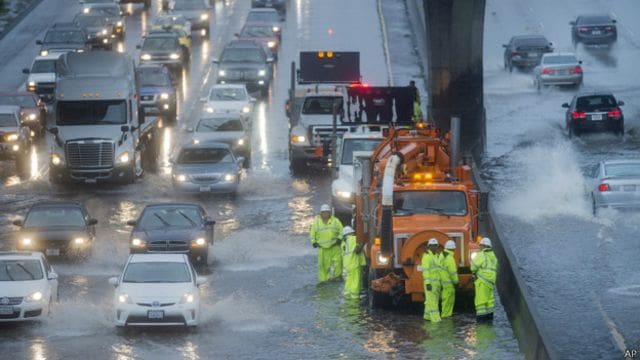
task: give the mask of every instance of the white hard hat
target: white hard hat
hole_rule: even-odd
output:
[[[456,245],[454,241],[452,240],[448,240],[445,244],[444,248],[446,249],[453,250],[456,248]]]
[[[439,245],[438,240],[434,238],[429,239],[427,245],[430,246],[435,245]]]
[[[323,204],[320,209],[321,212],[331,212],[331,208],[330,205],[326,204]]]
[[[344,227],[342,232],[342,236],[345,236],[349,234],[355,233],[354,229],[352,227],[348,226]]]
[[[487,247],[492,247],[492,243],[490,239],[486,237],[480,240],[480,245],[489,246]]]

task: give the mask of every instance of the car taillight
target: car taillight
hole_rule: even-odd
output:
[[[610,191],[610,189],[609,184],[605,183],[603,183],[598,186],[598,190],[601,192],[605,192]]]
[[[573,119],[585,119],[586,117],[586,113],[582,111],[573,111],[572,114]]]
[[[588,30],[588,29],[584,27],[581,27],[576,30],[579,32],[587,32]]]
[[[571,69],[570,68],[570,73],[577,74],[581,74],[583,72],[581,67],[579,66],[577,66],[575,67]]]
[[[552,75],[554,72],[554,70],[550,68],[543,68],[542,70],[542,74],[547,74]]]
[[[608,114],[609,117],[617,118],[621,117],[621,111],[618,109],[614,109],[616,110],[609,111]]]
[[[612,26],[607,26],[606,29],[607,32],[612,32],[616,31],[616,28]]]

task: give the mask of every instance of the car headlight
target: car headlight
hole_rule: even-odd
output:
[[[41,56],[47,56],[49,53],[49,51],[47,50],[42,50],[40,53]]]
[[[38,291],[35,291],[27,296],[25,299],[28,302],[33,302],[42,300],[43,296],[42,292]]]
[[[12,151],[16,152],[20,150],[20,145],[16,144],[15,144],[13,145],[12,146]]]
[[[141,60],[145,60],[146,61],[151,60],[151,55],[149,54],[142,54],[141,56]]]
[[[137,238],[133,238],[131,242],[131,245],[135,247],[144,247],[146,242],[141,239]]]
[[[268,40],[267,45],[270,48],[274,48],[276,46],[276,42],[274,41],[269,41]]]
[[[200,19],[203,20],[207,20],[209,17],[208,13],[203,13],[202,15],[201,13]]]
[[[226,71],[224,70],[219,70],[218,73],[218,75],[222,77],[226,76]]]
[[[178,174],[180,175],[176,175],[175,177],[178,182],[182,182],[186,181],[186,175],[182,174]]]
[[[281,29],[277,26],[273,26],[272,29],[273,32],[279,32],[280,30]]]
[[[81,237],[78,237],[74,239],[74,244],[77,245],[83,245],[85,243],[85,239]]]
[[[12,141],[17,141],[18,139],[18,135],[16,134],[11,134],[7,136],[7,141],[14,142]]]
[[[180,55],[176,53],[171,53],[169,56],[170,59],[175,60],[179,59],[180,57]]]
[[[336,192],[335,190],[335,194],[338,198],[345,199],[349,199],[352,197],[352,193],[349,191],[337,190]]]
[[[238,139],[237,144],[237,145],[242,146],[245,144],[245,140],[241,138],[242,139]]]
[[[251,111],[250,107],[246,106],[245,105],[242,109],[242,113],[246,113],[245,114],[250,112]]]
[[[31,238],[23,238],[21,242],[22,244],[22,245],[26,246],[30,246],[33,242]]]
[[[200,140],[198,139],[193,139],[193,143],[195,144],[199,144],[200,142]]]
[[[293,135],[291,139],[293,143],[304,143],[306,141],[306,137],[302,135]]]
[[[214,111],[215,110],[211,107],[209,106],[205,108],[205,111],[209,113],[213,113]]]
[[[123,26],[123,22],[122,21],[118,21],[116,24],[116,26],[121,27]]]
[[[388,264],[390,259],[389,257],[384,255],[380,252],[378,250],[376,257],[378,264],[382,265],[386,265]]]
[[[192,245],[197,246],[202,246],[206,244],[206,242],[205,238],[200,237],[192,241]]]
[[[102,29],[101,34],[103,35],[107,35],[108,32],[107,29]]]
[[[118,302],[122,304],[126,303],[131,304],[132,302],[131,298],[126,293],[122,293],[118,295]]]
[[[234,181],[236,178],[236,176],[232,174],[227,174],[224,176],[224,180],[228,182]]]
[[[76,52],[81,53],[85,52],[84,51],[84,49],[76,49]]]
[[[160,96],[161,99],[165,100],[169,99],[169,94],[167,93],[161,93]]]
[[[187,293],[183,295],[180,301],[180,304],[191,303],[192,303],[195,301],[195,297],[194,295],[190,293]]]
[[[262,76],[260,77],[266,76],[266,72],[267,74],[266,70],[262,69],[258,71],[258,76]]]
[[[62,157],[58,154],[56,153],[52,153],[51,156],[51,163],[56,166],[58,166],[62,164],[63,162]]]
[[[86,7],[84,8],[83,9],[83,13],[88,14],[90,12],[90,8]]]
[[[28,115],[28,120],[29,120],[33,121],[37,119],[37,115],[33,113]]]
[[[121,164],[125,164],[129,162],[130,161],[130,157],[128,151],[123,152],[118,158],[118,162]]]

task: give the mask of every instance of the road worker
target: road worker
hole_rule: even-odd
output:
[[[498,263],[492,247],[492,241],[488,238],[483,238],[480,242],[481,251],[471,259],[471,270],[474,275],[475,297],[475,303],[476,313],[478,321],[493,321],[494,303],[495,305],[494,291],[496,280]]]
[[[455,289],[459,282],[457,267],[455,259],[455,253],[456,245],[453,240],[448,240],[445,244],[441,259],[442,260],[441,277],[442,290],[441,297],[441,317],[444,318],[452,316],[455,301]]]
[[[442,265],[441,262],[441,258],[437,252],[439,245],[437,239],[433,238],[427,241],[427,249],[422,256],[420,269],[418,270],[422,271],[424,284],[425,297],[424,308],[424,319],[433,322],[437,322],[441,321],[439,306],[439,302],[441,289],[440,274]]]
[[[318,248],[318,280],[321,282],[333,279],[340,279],[342,275],[342,266],[341,249],[340,245],[343,228],[342,224],[339,219],[333,216],[329,205],[325,204],[321,206],[320,213],[314,220],[310,230],[310,241],[314,248]],[[332,266],[334,270],[331,272]]]
[[[345,298],[350,299],[359,299],[362,286],[362,267],[366,265],[366,262],[364,254],[362,250],[362,244],[358,244],[356,238],[354,229],[347,225],[342,232],[343,235],[342,250],[343,267],[346,273],[345,277],[344,294]]]

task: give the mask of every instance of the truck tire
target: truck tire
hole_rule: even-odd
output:
[[[306,162],[304,160],[298,159],[291,159],[290,157],[290,169],[293,175],[300,175],[305,173]]]
[[[393,302],[391,296],[388,294],[377,292],[372,290],[369,285],[371,281],[383,276],[382,271],[379,270],[369,269],[369,280],[367,284],[368,294],[368,300],[370,308],[375,309],[389,309],[393,308]]]

